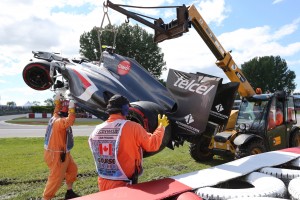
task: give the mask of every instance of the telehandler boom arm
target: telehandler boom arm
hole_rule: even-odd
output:
[[[189,19],[193,26],[204,41],[215,56],[217,60],[216,65],[222,69],[229,79],[233,82],[238,82],[240,83],[238,91],[240,95],[244,97],[248,97],[254,95],[255,93],[254,89],[253,89],[232,58],[230,52],[226,52],[220,43],[217,38],[211,30],[194,5],[193,5],[188,8],[189,15]]]
[[[128,11],[120,6],[125,6],[123,5],[114,4],[108,0],[106,6],[111,8],[125,15],[129,18],[132,18],[137,21],[155,30],[154,42],[161,42],[167,39],[170,39],[182,36],[183,33],[188,32],[191,23],[193,26],[204,41],[215,56],[217,60],[216,65],[221,68],[230,80],[232,82],[240,82],[238,90],[240,96],[244,97],[248,97],[252,96],[256,93],[232,58],[231,54],[224,49],[218,40],[198,11],[194,5],[187,7],[185,5],[177,7],[177,19],[173,20],[169,23],[165,24],[161,18],[154,20],[154,24],[138,16],[138,14]],[[128,7],[136,7],[134,6],[126,6]]]

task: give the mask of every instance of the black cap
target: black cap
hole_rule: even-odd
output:
[[[117,94],[113,96],[109,99],[106,112],[109,114],[111,114],[118,113],[122,111],[122,106],[128,104],[129,104],[129,102],[127,98],[118,94]]]

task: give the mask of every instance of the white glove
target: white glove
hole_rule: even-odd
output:
[[[67,93],[66,94],[67,90],[67,89],[63,87],[64,88],[57,88],[55,92],[56,92],[57,95],[61,94],[60,95],[60,99],[64,99],[66,97]]]
[[[69,109],[74,108],[75,107],[75,103],[74,100],[70,100],[69,103]]]
[[[54,98],[55,101],[59,101],[62,97],[62,93],[61,92],[57,92]]]

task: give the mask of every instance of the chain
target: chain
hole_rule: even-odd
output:
[[[114,34],[113,43],[112,47],[113,49],[115,48],[116,38],[118,30],[112,26],[108,13],[108,8],[107,3],[104,2],[103,5],[103,17],[102,19],[100,28],[98,30],[98,37],[100,52],[100,56],[99,65],[101,64],[103,55],[102,48],[101,38],[102,32],[107,31],[113,32]],[[106,16],[106,19],[107,17],[109,23],[108,26],[113,28],[107,28],[103,27],[104,21]]]

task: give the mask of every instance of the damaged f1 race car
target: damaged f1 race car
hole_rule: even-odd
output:
[[[152,155],[167,147],[171,149],[182,144],[187,141],[201,148],[201,143],[206,144],[210,141],[211,135],[215,132],[225,129],[239,84],[235,82],[231,82],[223,84],[221,78],[201,73],[188,73],[172,69],[169,69],[166,86],[162,84],[147,71],[134,59],[122,56],[109,51],[104,51],[102,61],[100,65],[96,65],[86,59],[72,59],[64,58],[53,53],[37,51],[33,51],[33,57],[23,70],[23,79],[28,86],[36,90],[55,90],[63,88],[67,89],[71,98],[75,100],[77,106],[103,120],[106,120],[108,116],[105,111],[109,98],[115,94],[120,94],[128,98],[131,104],[128,119],[136,122],[140,124],[149,132],[153,132],[157,126],[157,114],[166,114],[171,124],[167,128],[159,151],[153,153],[147,152],[143,153],[145,157]],[[191,148],[191,151],[196,151],[199,153],[207,153],[198,149]],[[202,147],[207,149],[207,145]]]

